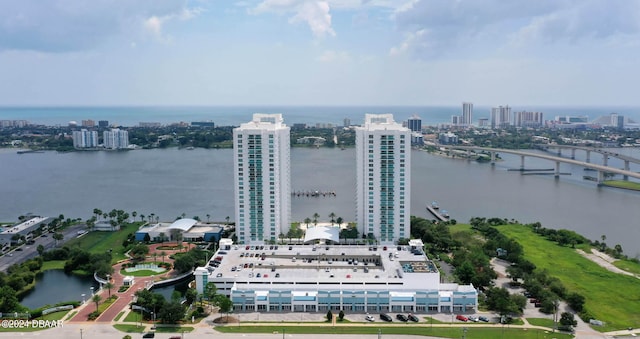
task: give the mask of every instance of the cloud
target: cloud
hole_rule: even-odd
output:
[[[264,0],[254,8],[248,11],[252,14],[259,14],[267,12],[286,13],[294,13],[289,19],[289,23],[294,23],[304,22],[308,25],[315,37],[335,36],[336,34],[332,27],[332,18],[330,12],[330,4],[326,1],[296,0]]]
[[[326,50],[321,55],[316,58],[317,61],[324,62],[347,62],[351,60],[349,53],[344,51],[340,51]]]
[[[142,28],[159,35],[162,34],[163,25],[169,20],[189,20],[200,13],[202,9],[189,7],[188,1],[157,0],[116,1],[110,0],[49,0],[45,1],[35,0],[21,0],[19,1],[0,1],[0,50],[30,50],[44,52],[64,52],[84,50],[94,48],[113,36],[122,35],[136,35]]]
[[[404,35],[403,42],[391,49],[391,55],[406,52],[420,58],[430,58],[445,55],[465,56],[470,50],[474,56],[483,53],[496,53],[505,49],[533,44],[546,44],[560,41],[568,43],[589,40],[597,41],[627,35],[637,36],[640,31],[640,2],[620,0],[513,0],[509,1],[495,0],[411,0],[396,9],[392,16],[397,28]]]

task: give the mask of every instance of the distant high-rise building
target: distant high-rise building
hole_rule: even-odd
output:
[[[392,114],[366,114],[364,126],[356,128],[357,194],[357,224],[361,233],[369,237],[374,237],[382,243],[389,244],[401,238],[410,238],[411,156],[410,141],[411,131],[395,122]]]
[[[344,118],[343,123],[343,127],[347,127],[351,126],[351,120],[348,118]]]
[[[281,114],[253,114],[253,120],[233,130],[234,156],[234,170],[236,233],[239,243],[250,243],[263,244],[265,240],[275,241],[280,234],[286,234],[290,228],[291,209],[290,180],[290,128],[285,125]]]
[[[461,116],[453,115],[455,116],[451,116],[451,124],[455,126],[457,126],[461,125],[462,116],[461,118]]]
[[[507,106],[503,106],[493,107],[491,110],[491,128],[505,128],[511,126],[511,107]]]
[[[98,121],[98,126],[102,128],[105,128],[109,126],[109,122],[106,120],[102,120]]]
[[[95,127],[95,121],[90,119],[88,120],[83,120],[81,121],[82,127],[89,127],[87,128]]]
[[[103,131],[103,144],[106,149],[125,149],[129,147],[128,131],[122,130],[116,128],[109,131]]]
[[[479,118],[478,121],[478,126],[481,127],[485,127],[489,126],[489,119],[487,118]]]
[[[95,131],[89,131],[85,129],[81,129],[80,131],[73,131],[72,135],[74,148],[93,148],[98,146],[98,133]]]
[[[519,127],[539,127],[543,126],[544,121],[542,112],[535,112],[521,111],[519,112],[514,112],[514,126]]]
[[[421,122],[422,122],[420,117],[416,115],[413,115],[412,117],[408,119],[407,126],[408,127],[410,131],[415,132],[421,133],[422,131]]]
[[[465,125],[466,126],[471,126],[473,123],[473,103],[467,102],[463,102],[462,113],[462,119],[461,124]]]

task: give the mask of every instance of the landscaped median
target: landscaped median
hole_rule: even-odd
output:
[[[582,256],[574,249],[569,246],[561,246],[535,233],[529,228],[522,225],[503,225],[495,228],[508,237],[514,239],[523,247],[525,259],[535,264],[538,270],[547,270],[549,276],[557,277],[569,291],[581,294],[585,299],[585,309],[593,318],[604,322],[604,326],[593,326],[594,329],[603,332],[625,329],[629,327],[636,327],[640,322],[640,313],[637,308],[640,303],[640,282],[637,278],[626,275],[611,272]]]
[[[395,326],[372,324],[348,324],[336,326],[329,325],[321,326],[316,324],[295,326],[288,325],[284,326],[278,326],[271,324],[262,326],[258,325],[222,326],[215,327],[216,330],[225,333],[259,333],[312,334],[334,334],[338,335],[353,334],[369,334],[374,335],[379,333],[383,335],[412,335],[433,336],[449,338],[458,338],[462,337],[484,339],[507,338],[538,339],[551,332],[545,330],[510,327],[506,326],[494,325],[487,327],[459,325],[443,327],[439,326],[428,326],[402,323]],[[572,334],[554,333],[553,337],[558,339],[567,338],[573,338]]]

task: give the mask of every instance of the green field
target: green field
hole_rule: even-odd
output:
[[[620,180],[607,180],[609,181],[604,181],[602,184],[606,186],[621,188],[632,190],[640,190],[640,183],[628,181]]]
[[[554,327],[554,323],[552,319],[546,318],[526,318],[526,319],[531,325],[552,328]]]
[[[614,262],[613,261],[613,265],[619,268],[628,272],[636,274],[640,274],[640,263],[638,263],[626,260],[618,260]]]
[[[42,266],[40,270],[43,271],[54,269],[64,269],[65,261],[66,260],[53,260],[51,261],[44,261]]]
[[[402,326],[379,326],[371,325],[369,326],[253,326],[221,326],[215,327],[216,330],[225,333],[262,333],[279,334],[283,333],[287,334],[334,334],[338,335],[351,334],[368,334],[375,335],[379,333],[386,338],[391,334],[404,335],[413,335],[434,336],[450,338],[459,338],[463,337],[463,328],[468,329],[464,338],[471,339],[522,338],[525,339],[556,338],[572,338],[573,336],[566,334],[562,334],[556,333],[550,336],[548,331],[517,328],[511,328],[498,326],[492,327],[444,327]]]
[[[145,327],[144,326],[140,326],[125,324],[117,324],[113,325],[113,327],[118,330],[122,332],[129,333],[140,333],[144,332]]]
[[[560,246],[541,237],[528,228],[518,225],[504,225],[496,228],[502,233],[516,240],[523,246],[525,258],[533,263],[540,269],[546,269],[550,275],[559,278],[568,290],[579,293],[586,298],[585,309],[597,319],[605,322],[606,326],[593,326],[597,331],[604,331],[618,330],[640,326],[640,313],[637,308],[640,303],[640,284],[636,278],[610,272],[578,254],[574,249]]]
[[[139,270],[131,272],[125,272],[127,271],[123,268],[120,272],[122,275],[138,277],[142,277],[158,275],[163,274],[167,272],[167,270],[165,270],[161,272],[156,272],[152,270]]]
[[[72,239],[64,245],[70,247],[78,246],[92,253],[103,253],[112,249],[113,263],[126,258],[123,252],[122,242],[127,239],[127,235],[131,233],[135,233],[139,226],[139,223],[134,223],[123,226],[120,231],[110,232],[93,231],[79,238]]]

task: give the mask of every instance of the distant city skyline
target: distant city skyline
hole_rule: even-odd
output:
[[[505,103],[527,105],[640,106],[635,84],[640,75],[640,21],[640,1],[608,0],[519,0],[506,2],[495,0],[362,0],[130,1],[101,0],[96,2],[49,0],[0,1],[0,106],[101,105],[453,105],[468,101],[479,107]]]

